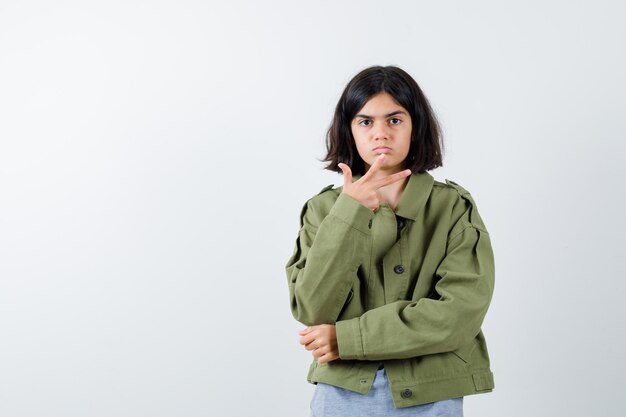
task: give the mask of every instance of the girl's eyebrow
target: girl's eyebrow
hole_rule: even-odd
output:
[[[406,116],[406,112],[399,110],[392,112],[385,115],[384,117],[389,117],[398,114],[405,114]],[[374,117],[372,116],[362,114],[358,114],[354,117],[370,118],[370,119]]]

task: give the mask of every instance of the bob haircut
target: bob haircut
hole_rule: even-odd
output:
[[[371,97],[382,92],[390,94],[398,104],[408,111],[412,121],[411,143],[405,162],[405,169],[409,168],[414,173],[419,173],[439,167],[443,165],[442,158],[443,142],[439,123],[427,99],[414,79],[402,69],[394,66],[373,66],[363,70],[351,79],[345,88],[336,106],[332,123],[326,135],[327,156],[321,161],[330,163],[323,169],[344,173],[337,164],[344,163],[349,166],[353,174],[365,175],[365,165],[357,150],[351,127],[351,123],[355,116]]]

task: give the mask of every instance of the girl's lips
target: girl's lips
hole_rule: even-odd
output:
[[[390,152],[392,150],[389,148],[378,148],[374,149],[374,152],[380,154],[380,153],[384,153],[386,154]]]

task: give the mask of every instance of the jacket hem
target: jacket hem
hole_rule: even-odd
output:
[[[433,379],[418,381],[395,381],[389,380],[389,385],[395,408],[401,408],[454,398],[477,394],[492,392],[495,387],[493,373],[487,368],[486,370],[477,370],[471,373],[448,378]],[[345,379],[335,379],[330,374],[321,375],[316,372],[317,365],[312,364],[307,380],[310,384],[325,383],[363,394],[368,394],[374,380],[360,379],[358,385],[347,383]]]

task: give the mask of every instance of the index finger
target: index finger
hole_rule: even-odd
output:
[[[299,342],[303,345],[307,345],[316,339],[316,336],[311,334],[308,334],[301,337],[300,338]]]
[[[369,180],[380,168],[386,156],[384,153],[381,153],[370,167],[370,169],[360,178],[367,180]]]
[[[389,175],[386,177],[379,179],[375,181],[374,182],[377,188],[380,188],[400,180],[410,175],[411,175],[412,171],[410,169],[406,169],[402,171],[394,174]]]

